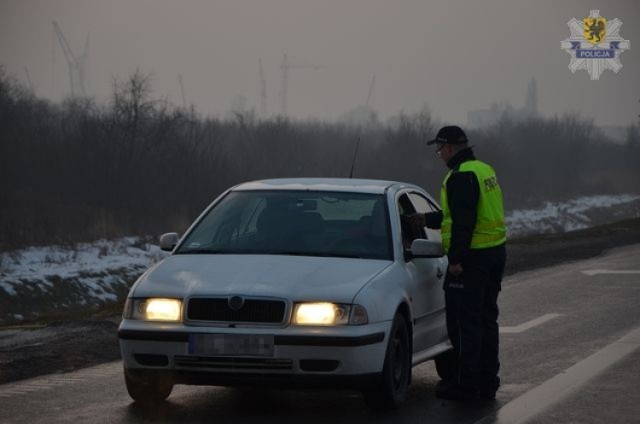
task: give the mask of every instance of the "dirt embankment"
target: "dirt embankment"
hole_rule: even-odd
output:
[[[57,321],[40,328],[0,330],[0,384],[41,375],[60,372],[68,372],[77,369],[119,359],[120,354],[117,336],[117,319],[91,319],[72,321]]]
[[[0,384],[50,373],[65,372],[84,367],[119,359],[120,355],[117,337],[117,329],[121,305],[113,305],[99,314],[89,318],[66,319],[47,324],[35,324],[29,327],[0,329]],[[594,228],[562,234],[533,236],[510,241],[508,245],[508,258],[506,274],[510,275],[518,272],[596,256],[611,248],[632,244],[640,243],[640,219],[632,219]]]
[[[507,252],[508,256],[506,270],[506,276],[522,271],[549,266],[561,263],[585,259],[596,256],[611,248],[633,244],[640,243],[640,218],[635,218],[601,226],[560,234],[550,234],[531,236],[508,241]]]

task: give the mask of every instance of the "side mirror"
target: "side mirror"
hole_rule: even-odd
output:
[[[169,252],[173,250],[177,244],[179,240],[179,237],[177,233],[165,233],[167,234],[163,234],[160,238],[160,249],[164,251],[169,251]]]
[[[412,242],[410,250],[411,256],[413,258],[439,258],[444,256],[444,252],[441,242],[427,240],[425,239],[417,239]]]

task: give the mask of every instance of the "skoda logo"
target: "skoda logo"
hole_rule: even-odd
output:
[[[244,304],[244,300],[242,297],[238,296],[231,296],[228,301],[228,305],[230,309],[236,311],[242,308],[243,304]]]

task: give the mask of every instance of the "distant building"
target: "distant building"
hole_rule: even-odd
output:
[[[517,109],[513,108],[508,102],[500,103],[493,102],[489,109],[480,109],[467,112],[467,126],[470,128],[480,128],[490,126],[496,123],[504,117],[516,120],[523,120],[532,117],[538,116],[538,106],[537,81],[533,77],[528,84],[523,108]]]
[[[502,115],[502,111],[494,101],[490,109],[482,109],[470,111],[467,112],[467,127],[472,128],[479,128],[486,127],[490,126],[494,124],[499,120]]]
[[[625,143],[627,139],[628,129],[627,127],[619,126],[599,126],[598,128],[602,131],[605,137],[613,141],[620,143]]]

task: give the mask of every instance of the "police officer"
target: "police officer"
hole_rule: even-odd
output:
[[[445,126],[438,131],[436,138],[426,144],[437,146],[436,153],[450,169],[443,181],[440,197],[442,212],[425,214],[418,217],[418,224],[441,229],[444,250],[448,257],[449,264],[444,283],[447,327],[450,340],[454,349],[451,379],[440,381],[436,391],[438,397],[447,399],[468,400],[479,398],[494,399],[499,385],[499,354],[498,299],[506,258],[505,248],[506,236],[501,188],[492,167],[476,159],[463,130],[457,126]]]

